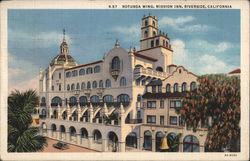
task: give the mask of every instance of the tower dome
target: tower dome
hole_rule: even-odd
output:
[[[65,38],[65,30],[63,30],[63,40],[60,46],[60,54],[53,58],[51,62],[50,63],[51,66],[56,65],[63,65],[65,64],[71,66],[77,66],[77,64],[75,60],[72,56],[69,55],[68,45]]]

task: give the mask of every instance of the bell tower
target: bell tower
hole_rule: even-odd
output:
[[[158,21],[156,17],[154,16],[150,16],[150,15],[146,17],[145,15],[142,19],[141,30],[141,40],[156,36],[157,34],[158,36]]]
[[[61,55],[67,55],[69,53],[68,48],[68,46],[66,42],[65,35],[65,29],[63,29],[63,41],[60,46],[60,51]]]

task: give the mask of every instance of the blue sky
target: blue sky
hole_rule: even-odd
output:
[[[229,10],[8,10],[8,43],[9,65],[9,88],[18,88],[22,86],[34,86],[34,82],[37,82],[37,75],[40,67],[46,68],[52,58],[59,54],[59,47],[62,40],[62,29],[66,29],[67,40],[69,47],[70,54],[76,59],[79,64],[83,64],[102,59],[103,55],[113,48],[116,39],[119,39],[121,46],[127,49],[131,46],[136,47],[139,51],[140,30],[141,18],[149,13],[158,17],[158,22],[159,28],[169,36],[174,50],[174,57],[173,64],[182,65],[192,72],[199,75],[209,73],[227,73],[237,68],[240,68],[240,10],[234,10]]]

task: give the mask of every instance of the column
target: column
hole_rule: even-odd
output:
[[[90,108],[89,106],[90,112],[90,121],[88,122],[92,123],[93,121],[93,114],[94,116],[93,107],[91,103],[90,104]]]
[[[81,143],[81,134],[76,134],[76,144],[80,145]]]
[[[156,144],[155,131],[152,131],[152,152],[155,152],[156,150]]]
[[[141,150],[140,137],[141,136],[138,136],[137,141],[137,149],[140,150]]]
[[[60,140],[60,135],[61,135],[60,131],[56,131],[57,135],[57,139]]]
[[[125,152],[126,150],[125,144],[126,146],[125,142],[119,142],[118,148],[118,152]]]
[[[92,149],[93,141],[93,136],[88,136],[89,145],[88,148],[91,149]]]
[[[106,152],[108,148],[107,146],[108,144],[107,143],[107,139],[102,139],[102,152]]]
[[[179,152],[183,152],[183,141],[182,143],[183,138],[182,135],[179,139]]]

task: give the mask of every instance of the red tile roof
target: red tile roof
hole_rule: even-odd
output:
[[[237,70],[234,70],[228,73],[231,74],[241,73],[241,70],[239,69],[235,69]]]
[[[69,70],[78,68],[87,66],[97,64],[103,62],[101,59],[100,61],[98,61],[90,63],[77,66],[67,69],[65,70]]]
[[[140,57],[144,59],[146,59],[152,61],[157,61],[159,60],[148,56],[147,56],[140,54],[138,52],[133,54],[136,55],[134,56]]]

